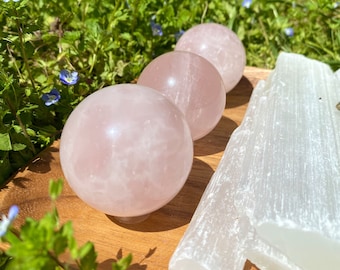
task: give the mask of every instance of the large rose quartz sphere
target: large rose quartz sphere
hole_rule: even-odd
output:
[[[241,78],[246,64],[246,56],[244,46],[236,34],[228,28],[222,25],[214,23],[203,23],[195,26],[186,31],[179,39],[175,47],[175,51],[189,51],[197,54],[209,60],[217,69],[221,74],[225,87],[226,92],[228,92],[234,88]]]
[[[226,96],[222,78],[214,66],[208,61],[199,55],[188,52],[178,51],[173,51],[162,55],[156,58],[147,65],[138,78],[137,84],[150,87],[159,91],[171,100],[184,114],[191,130],[193,140],[196,140],[208,134],[218,123],[224,111],[226,100]]]
[[[134,84],[120,84],[101,89],[84,99],[74,110],[69,117],[64,127],[61,138],[60,151],[61,167],[70,186],[81,199],[94,208],[107,214],[118,217],[133,217],[145,215],[159,209],[170,201],[179,192],[186,181],[193,162],[193,144],[189,128],[183,115],[174,104],[158,92],[150,88]]]

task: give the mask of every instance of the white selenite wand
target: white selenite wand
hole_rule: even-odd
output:
[[[261,269],[306,269],[304,270],[340,269],[340,111],[337,105],[340,100],[340,80],[327,65],[300,55],[281,52],[274,70],[266,81],[260,81],[254,90],[243,122],[233,133],[220,163],[205,191],[189,226],[171,259],[169,265],[169,270],[225,270],[242,270],[247,258]]]

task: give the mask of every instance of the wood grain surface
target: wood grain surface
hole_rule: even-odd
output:
[[[243,119],[252,90],[260,79],[266,79],[270,71],[251,67],[246,67],[244,75],[239,83],[227,96],[227,104],[222,118],[214,130],[208,135],[194,143],[195,155],[192,170],[185,185],[178,195],[168,204],[150,215],[144,222],[137,224],[121,224],[113,218],[97,211],[88,206],[75,195],[65,180],[63,194],[58,200],[57,206],[60,214],[61,222],[72,220],[77,241],[81,244],[90,241],[94,242],[98,255],[99,269],[111,269],[110,264],[115,260],[131,253],[133,254],[133,263],[129,270],[157,270],[168,269],[169,260],[186,229],[204,191],[221,158],[231,134]],[[37,158],[15,175],[10,183],[0,191],[0,213],[7,213],[9,207],[13,204],[17,204],[20,208],[20,214],[14,225],[19,228],[26,217],[40,218],[47,211],[51,210],[51,203],[48,196],[48,184],[50,179],[64,178],[60,165],[59,154],[59,141],[41,153]],[[249,262],[245,262],[245,269],[257,269]]]

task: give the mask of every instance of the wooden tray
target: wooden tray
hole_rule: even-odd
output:
[[[185,185],[179,194],[169,203],[159,210],[151,214],[147,220],[141,223],[131,225],[121,224],[111,217],[95,210],[88,206],[75,195],[65,181],[63,194],[59,199],[57,205],[61,221],[72,220],[77,240],[80,245],[88,241],[92,241],[95,245],[98,255],[99,269],[110,269],[111,262],[130,253],[133,253],[133,265],[128,269],[135,270],[157,270],[168,269],[168,263],[178,243],[185,231],[204,191],[206,186],[209,181],[219,162],[228,141],[233,131],[242,121],[253,88],[260,79],[266,79],[270,71],[251,67],[246,67],[243,77],[239,83],[227,96],[227,103],[224,114],[216,128],[208,135],[194,143],[195,155],[192,170]],[[20,207],[20,214],[15,222],[15,226],[20,226],[26,217],[40,218],[45,212],[51,209],[51,204],[48,194],[48,184],[50,179],[64,178],[60,165],[59,154],[59,142],[57,142],[40,154],[38,158],[21,171],[15,175],[9,185],[0,191],[0,212],[6,213],[11,205],[16,204]],[[257,269],[248,261],[245,265],[245,269]]]

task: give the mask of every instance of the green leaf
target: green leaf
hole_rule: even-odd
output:
[[[59,180],[50,180],[49,185],[49,194],[52,200],[56,200],[60,195],[63,189],[63,180],[61,179],[57,179]]]
[[[13,147],[13,151],[19,151],[24,150],[27,146],[25,144],[19,143],[15,143],[11,146]]]
[[[0,173],[1,171],[0,178],[0,188],[2,188],[8,181],[8,179],[13,170],[12,164],[10,162],[8,156],[8,151],[2,158],[1,156],[0,163]]]
[[[36,136],[36,132],[32,129],[31,128],[27,128],[26,131],[29,136],[34,137]]]
[[[0,150],[3,151],[8,151],[12,150],[11,140],[10,137],[9,133],[0,133]]]
[[[129,255],[112,264],[112,270],[124,270],[128,269],[128,268],[130,265],[132,261],[132,254],[129,254]]]
[[[26,88],[25,90],[25,94],[28,98],[32,93],[32,89],[30,88]]]
[[[132,39],[132,35],[130,33],[124,32],[126,33],[121,33],[120,36],[121,38],[127,40],[131,40]]]
[[[126,63],[125,63],[121,60],[120,59],[117,63],[116,71],[118,76],[122,77],[124,74],[124,70],[127,65]]]
[[[58,256],[64,252],[65,252],[68,245],[68,239],[64,235],[58,234],[56,233],[54,240],[53,250],[56,256]]]
[[[76,260],[78,257],[78,248],[76,240],[75,240],[72,235],[72,237],[69,238],[68,246],[71,256],[72,259]]]
[[[71,31],[73,32],[67,31],[69,32],[65,32],[63,38],[64,41],[70,44],[80,39],[81,35],[82,32],[80,31]]]
[[[71,221],[67,221],[61,228],[60,231],[61,235],[65,237],[67,240],[67,246],[71,255],[72,260],[73,259],[77,259],[78,257],[78,249],[76,241],[73,236],[73,228],[72,223]]]
[[[97,255],[95,251],[93,243],[89,242],[87,242],[81,247],[79,251],[80,263],[80,269],[83,270],[92,270],[96,269],[97,265],[96,259],[97,257]]]
[[[2,251],[0,251],[0,270],[5,270],[6,268],[7,263],[9,262],[11,258],[4,252]]]

